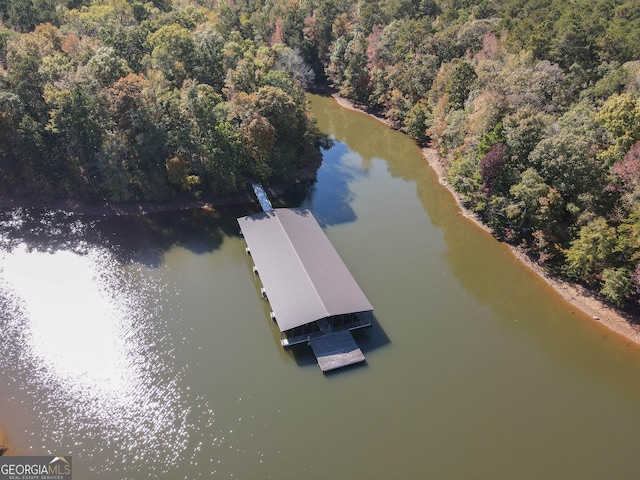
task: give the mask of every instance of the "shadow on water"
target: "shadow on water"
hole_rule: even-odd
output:
[[[0,248],[10,250],[22,244],[31,250],[52,252],[62,250],[68,250],[83,253],[95,247],[103,248],[109,251],[122,263],[137,262],[155,268],[161,265],[165,252],[178,245],[198,254],[210,252],[219,248],[225,237],[239,236],[239,228],[235,220],[237,216],[253,213],[258,209],[253,204],[241,207],[226,207],[210,211],[199,209],[138,215],[121,215],[99,216],[38,209],[26,209],[20,208],[8,211],[0,211]]]
[[[284,350],[286,354],[294,359],[298,367],[310,367],[314,366],[318,369],[316,358],[310,346],[306,344],[298,344],[288,348]],[[277,348],[281,348],[279,344]]]
[[[375,314],[372,317],[372,324],[370,328],[364,328],[356,330],[352,332],[354,337],[364,354],[386,346],[392,343]]]

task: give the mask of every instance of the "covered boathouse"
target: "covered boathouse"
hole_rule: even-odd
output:
[[[254,271],[258,274],[262,284],[262,293],[268,300],[272,311],[271,316],[276,321],[281,333],[281,344],[285,347],[300,343],[307,343],[311,346],[323,372],[360,362],[366,360],[349,331],[371,325],[373,308],[309,209],[270,209],[254,215],[237,218],[254,265]]]

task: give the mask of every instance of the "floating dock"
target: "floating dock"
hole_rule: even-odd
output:
[[[309,343],[320,367],[323,372],[327,372],[365,361],[364,355],[355,341],[350,331],[345,330],[326,334],[310,339]]]
[[[281,342],[283,347],[301,343],[309,344],[317,357],[320,368],[325,372],[364,361],[364,356],[349,331],[371,325],[373,308],[363,292],[309,210],[305,209],[273,209],[270,202],[260,201],[264,212],[237,219],[254,264],[254,270],[260,277],[263,296],[268,299],[272,310],[271,317],[276,321],[281,332]],[[256,194],[264,189],[254,187]]]

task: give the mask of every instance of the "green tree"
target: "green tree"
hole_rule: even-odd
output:
[[[190,31],[176,23],[164,26],[148,36],[148,44],[152,50],[151,57],[151,64],[152,68],[161,71],[168,82],[173,86],[179,88],[185,80],[193,74],[192,68],[196,57],[196,45],[193,37]]]
[[[87,66],[89,70],[98,81],[104,86],[108,86],[112,84],[117,80],[129,74],[131,70],[125,60],[117,56],[115,50],[111,47],[101,47],[96,52],[94,56],[88,61]]]
[[[632,292],[631,271],[626,268],[606,268],[602,274],[602,286],[600,291],[610,302],[619,307],[624,307],[631,296]]]
[[[509,192],[513,200],[507,209],[507,215],[520,232],[530,232],[544,226],[540,225],[541,215],[540,211],[543,204],[543,199],[548,197],[551,190],[549,186],[534,168],[529,168],[521,174],[519,183],[512,186]]]
[[[364,104],[368,103],[370,91],[369,85],[370,81],[367,65],[367,44],[365,36],[358,32],[348,44],[344,53],[346,64],[344,68],[344,79],[340,86],[341,94],[356,101]]]
[[[591,139],[570,133],[562,132],[552,137],[546,138],[540,141],[530,155],[530,162],[538,169],[548,185],[553,185],[563,196],[567,202],[575,202],[580,195],[587,194],[597,196],[601,193],[607,171],[606,166],[596,157],[596,149]]]
[[[496,144],[505,144],[506,140],[504,130],[504,126],[502,121],[500,121],[489,131],[484,133],[480,139],[477,149],[480,156],[487,155]]]
[[[581,228],[576,239],[572,241],[570,247],[565,253],[566,263],[563,268],[564,273],[570,278],[582,281],[592,285],[596,284],[603,270],[610,265],[610,261],[614,257],[617,243],[616,234],[616,229],[603,218],[599,217]]]
[[[427,131],[431,126],[433,121],[433,115],[431,107],[425,99],[415,104],[406,115],[405,120],[406,131],[420,142],[425,142],[428,140]]]
[[[124,26],[133,25],[135,20],[131,6],[126,0],[106,0],[108,1],[96,3],[90,6],[82,6],[82,7],[64,11],[64,17],[67,29],[78,35],[99,36],[102,29],[106,27],[111,29],[116,25]]]
[[[615,94],[608,98],[596,115],[596,120],[600,122],[609,134],[611,143],[610,147],[601,154],[602,159],[610,166],[616,161],[622,158],[635,142],[640,141],[640,101],[630,94],[625,93],[621,94]]]
[[[213,87],[216,91],[220,91],[224,83],[225,73],[223,63],[224,58],[223,53],[224,41],[218,32],[211,28],[197,31],[194,35],[194,40],[196,52],[195,54],[194,65],[192,69],[194,78],[201,84],[207,84]]]
[[[115,50],[115,54],[126,61],[128,66],[135,72],[142,72],[142,62],[144,57],[147,53],[147,45],[146,41],[151,29],[151,25],[148,21],[141,25],[123,25],[114,21],[107,21],[99,30],[98,37],[107,47],[111,47]]]
[[[551,39],[549,53],[552,60],[567,68],[576,63],[587,67],[592,65],[595,60],[594,47],[595,38],[588,32],[586,23],[584,18],[570,10],[569,14],[558,20],[556,24],[556,29],[555,36]]]
[[[197,194],[203,191],[213,192],[218,194],[235,193],[242,185],[242,170],[244,159],[238,134],[227,121],[227,106],[223,103],[221,95],[212,87],[206,84],[199,84],[195,81],[186,81],[181,92],[179,121],[187,130],[176,141],[176,151],[182,164],[188,162],[185,188]],[[238,96],[246,95],[238,92]]]
[[[58,174],[64,176],[64,182],[68,184],[69,191],[84,191],[86,187],[86,179],[83,172],[83,165],[90,165],[94,163],[96,152],[101,148],[103,131],[101,123],[102,113],[94,95],[82,84],[75,83],[68,88],[60,89],[48,86],[45,90],[45,100],[49,108],[49,122],[46,129],[55,135],[60,153],[60,164],[55,167]]]
[[[347,64],[346,54],[349,41],[345,36],[341,36],[333,44],[328,66],[326,67],[325,71],[330,80],[335,84],[338,85],[342,84],[345,78],[345,72]]]
[[[39,73],[43,83],[52,83],[64,81],[66,79],[73,78],[76,72],[76,67],[66,55],[59,53],[47,56],[43,58],[39,69]]]
[[[620,264],[631,270],[635,268],[640,261],[640,205],[636,202],[631,208],[628,214],[617,227],[618,237],[617,249],[620,253]]]
[[[28,32],[34,29],[38,25],[42,23],[55,21],[55,2],[35,0],[6,0],[6,19],[8,24],[12,26],[15,30],[22,32]]]
[[[255,62],[253,57],[247,57],[238,61],[236,68],[227,72],[225,82],[225,86],[231,95],[238,92],[249,93],[255,91],[261,81],[257,76],[258,73]]]
[[[473,84],[477,78],[477,75],[472,65],[466,62],[462,61],[455,65],[448,82],[446,86],[446,91],[449,95],[449,104],[454,109],[462,109],[468,97]]]
[[[42,63],[40,59],[32,55],[28,55],[19,58],[7,76],[6,79],[9,89],[19,97],[23,103],[26,113],[39,121],[43,121],[46,117],[46,107],[42,98],[43,84],[41,79],[40,70]]]
[[[15,94],[10,92],[0,91],[0,156],[5,158],[10,155],[14,151],[17,138],[19,123],[24,115],[24,109],[19,97]]]
[[[550,121],[550,117],[534,110],[533,108],[527,106],[510,115],[506,116],[503,121],[505,139],[508,148],[513,160],[513,167],[517,170],[522,171],[527,168],[529,155],[543,137]]]
[[[447,179],[454,189],[458,192],[463,194],[469,198],[480,190],[481,184],[481,179],[478,166],[479,160],[475,154],[471,153],[465,156],[459,154],[454,156],[449,167],[447,175]]]
[[[605,24],[605,31],[595,40],[599,55],[604,60],[613,60],[622,63],[637,59],[637,46],[640,42],[640,17],[637,13],[637,5],[630,1],[619,6],[614,18]]]

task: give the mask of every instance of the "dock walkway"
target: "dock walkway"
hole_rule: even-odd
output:
[[[349,330],[342,330],[337,332],[327,333],[309,340],[309,343],[317,359],[318,364],[323,372],[334,370],[365,361],[365,357],[355,341]]]
[[[264,212],[267,212],[273,210],[273,208],[267,194],[264,189],[260,183],[253,183],[252,186],[256,196]]]

